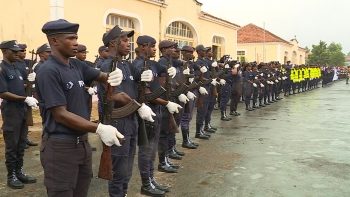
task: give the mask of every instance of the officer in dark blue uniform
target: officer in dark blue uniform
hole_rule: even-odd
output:
[[[49,59],[51,53],[51,49],[50,45],[46,43],[41,46],[37,48],[36,54],[38,54],[40,59],[40,60],[36,66],[34,67],[34,71],[35,73],[38,72],[38,71],[41,67],[44,62]]]
[[[102,46],[100,46],[98,50],[99,56],[96,64],[96,68],[99,69],[100,69],[104,61],[108,58],[109,52],[109,51],[108,47]]]
[[[158,149],[158,146],[160,134],[162,117],[164,114],[161,113],[161,105],[167,102],[162,99],[158,98],[158,99],[151,101],[148,104],[155,113],[156,115],[155,122],[146,122],[146,127],[148,134],[148,146],[139,146],[138,161],[138,165],[140,172],[141,180],[142,178],[141,194],[152,196],[163,196],[165,192],[169,192],[169,188],[167,186],[163,186],[156,182],[154,175],[154,163]],[[138,45],[139,56],[133,61],[133,65],[140,70],[142,69],[144,62],[144,57],[149,53],[150,58],[155,56],[157,51],[156,44],[156,40],[152,37],[145,35],[138,37],[136,42]],[[150,59],[148,62],[148,69],[152,71],[154,80],[148,84],[150,92],[157,90],[160,86],[160,82],[163,81],[167,73],[166,66]],[[150,43],[150,47],[148,50],[148,43]],[[162,162],[164,162],[164,158],[162,157]]]
[[[230,98],[231,98],[230,109],[230,115],[238,116],[241,114],[237,112],[238,106],[242,92],[242,72],[240,69],[240,65],[234,64],[234,62],[230,62],[230,67],[232,67],[232,86]]]
[[[26,124],[26,120],[27,106],[36,107],[37,101],[34,97],[26,97],[26,93],[24,87],[24,78],[19,67],[14,64],[18,56],[18,51],[22,50],[18,45],[17,41],[13,40],[11,41],[5,41],[0,44],[0,48],[4,58],[0,66],[0,98],[3,99],[1,106],[1,112],[3,123],[2,127],[5,144],[6,144],[5,163],[8,172],[7,177],[7,185],[14,189],[20,189],[24,187],[23,183],[35,183],[36,179],[28,176],[23,171],[23,164],[24,150],[26,143],[28,128]],[[28,75],[28,80],[33,81],[35,80],[35,73]]]
[[[119,138],[125,138],[115,127],[109,125],[97,124],[89,121],[89,113],[85,87],[85,83],[94,80],[105,83],[108,82],[112,86],[118,86],[122,80],[122,73],[119,68],[108,75],[90,67],[78,60],[71,58],[75,56],[77,52],[77,32],[80,24],[70,23],[62,18],[58,20],[48,22],[43,26],[42,30],[46,35],[52,50],[50,57],[38,71],[35,84],[36,91],[39,103],[42,107],[41,112],[43,120],[43,137],[40,149],[40,155],[41,163],[44,169],[44,184],[46,187],[48,196],[87,196],[88,191],[92,175],[92,154],[90,144],[88,143],[87,132],[97,133],[103,142],[108,146],[116,145],[120,146]]]
[[[117,87],[116,92],[117,94],[124,94],[125,96],[116,101],[115,108],[121,107],[125,105],[133,99],[137,100],[138,96],[138,83],[140,80],[148,82],[152,80],[152,73],[150,70],[142,72],[142,76],[140,70],[133,66],[127,61],[123,61],[123,57],[130,52],[130,47],[129,38],[134,35],[134,31],[124,31],[118,26],[116,26],[104,35],[103,42],[109,49],[109,56],[107,60],[106,59],[101,67],[101,71],[106,72],[110,72],[110,64],[116,55],[118,60],[117,66],[123,73],[122,83]],[[128,184],[131,179],[136,149],[138,130],[138,125],[137,114],[133,113],[127,117],[116,120],[117,124],[113,124],[125,137],[125,142],[122,147],[112,146],[113,180],[109,181],[109,195],[112,197],[124,197],[128,189]],[[138,111],[140,117],[149,121],[154,122],[152,115],[155,116],[150,107],[144,104]]]

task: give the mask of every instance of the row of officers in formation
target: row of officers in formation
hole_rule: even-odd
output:
[[[230,121],[232,116],[239,116],[238,105],[241,99],[245,102],[245,109],[251,111],[281,100],[281,91],[287,96],[317,88],[321,77],[320,66],[293,65],[289,62],[283,66],[279,62],[261,63],[240,63],[231,60],[227,54],[218,61],[214,61],[211,48],[200,45],[195,47],[187,46],[180,48],[173,41],[163,40],[157,45],[156,40],[150,36],[144,35],[137,38],[137,57],[131,62],[123,59],[130,53],[129,38],[134,35],[134,31],[123,31],[118,25],[103,35],[103,45],[98,49],[99,55],[94,63],[85,60],[87,51],[86,47],[77,43],[78,24],[61,19],[45,23],[41,31],[47,36],[48,42],[31,53],[40,56],[40,61],[35,65],[30,61],[25,60],[26,46],[14,40],[1,42],[0,47],[4,57],[0,67],[0,97],[2,101],[1,108],[3,123],[2,127],[6,148],[7,186],[16,189],[24,188],[24,184],[35,183],[36,179],[23,172],[23,159],[25,146],[28,141],[28,119],[31,107],[39,107],[43,128],[40,156],[41,163],[44,170],[44,183],[48,196],[87,196],[92,174],[92,153],[87,134],[89,132],[98,134],[106,147],[111,147],[110,154],[113,176],[108,182],[108,192],[110,197],[122,197],[127,196],[129,182],[131,178],[136,148],[138,144],[138,167],[142,181],[141,194],[152,196],[163,196],[170,191],[168,187],[157,182],[154,176],[154,164],[157,153],[159,159],[157,167],[158,171],[169,173],[176,173],[180,167],[170,159],[181,160],[185,154],[176,148],[175,132],[169,132],[174,120],[176,128],[181,128],[183,148],[196,149],[200,145],[190,139],[190,123],[195,112],[196,113],[194,138],[208,140],[218,129],[211,125],[212,113],[218,101],[222,121]],[[100,122],[90,121],[91,109],[91,96],[97,93],[99,99],[98,108]],[[147,143],[141,143],[139,133],[145,127]],[[149,59],[156,56],[157,50],[162,54],[157,62]],[[136,103],[137,109],[129,110],[132,103]],[[229,116],[225,110],[230,100]],[[113,114],[113,110],[117,110],[121,114]],[[198,58],[194,59],[195,51]],[[31,88],[33,93],[27,93]]]

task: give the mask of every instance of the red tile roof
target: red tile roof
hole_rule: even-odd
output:
[[[217,20],[227,23],[231,25],[233,25],[237,27],[241,27],[240,26],[236,24],[226,20],[216,17],[208,13],[201,11],[201,15],[203,15]]]
[[[238,30],[238,43],[263,43],[264,41],[264,29],[257,26],[253,24],[249,24],[245,26],[244,26]],[[290,42],[289,42],[285,40],[266,30],[265,31],[265,42],[280,42],[285,43],[291,45]]]

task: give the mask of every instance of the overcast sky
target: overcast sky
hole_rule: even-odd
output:
[[[252,23],[260,27],[265,23],[265,28],[276,35],[288,41],[296,36],[300,46],[304,47],[308,46],[311,50],[313,44],[318,44],[321,39],[328,44],[332,42],[343,44],[343,53],[350,53],[350,11],[350,0],[242,0],[238,1],[234,0],[198,0],[203,3],[202,10],[216,16],[227,20],[242,26]]]

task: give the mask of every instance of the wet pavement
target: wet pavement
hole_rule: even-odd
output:
[[[155,172],[158,182],[167,184],[172,189],[166,196],[173,197],[235,197],[334,197],[345,197],[350,196],[350,138],[347,117],[350,107],[347,102],[350,95],[350,86],[341,81],[330,86],[291,96],[264,108],[250,112],[244,110],[243,103],[238,104],[242,115],[228,122],[219,120],[219,111],[214,111],[212,125],[219,127],[217,133],[213,134],[210,140],[199,140],[192,138],[201,145],[195,150],[181,149],[181,134],[177,135],[178,149],[185,152],[186,156],[180,161],[172,161],[181,165],[177,174],[170,174]],[[12,190],[7,187],[5,179],[6,175],[3,152],[0,158],[0,196],[20,196],[37,197],[46,196],[45,189],[43,185],[43,171],[40,164],[38,147],[32,147],[26,151],[25,165],[26,173],[38,177],[38,183],[25,186],[23,190]],[[106,181],[93,177],[89,193],[89,197],[101,197],[108,196]],[[135,197],[140,197],[139,191],[141,183],[138,171],[136,158],[134,172],[131,182],[128,196]],[[92,134],[90,137],[92,145],[97,147],[99,151],[93,152],[93,166],[94,174],[97,174],[99,160],[101,148],[98,136]],[[194,120],[191,125],[191,136],[194,136]],[[32,132],[40,132],[40,128],[32,129]]]

